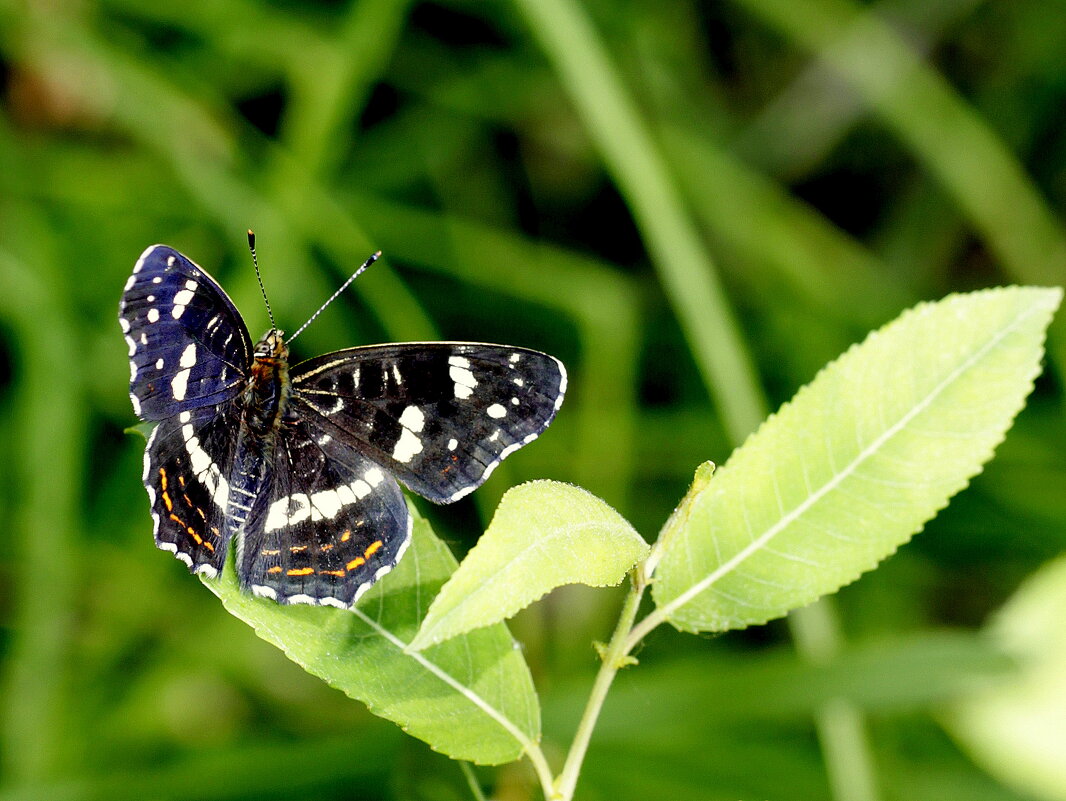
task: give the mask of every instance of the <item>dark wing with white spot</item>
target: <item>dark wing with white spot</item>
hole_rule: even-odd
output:
[[[270,490],[265,502],[250,513],[244,536],[238,540],[238,574],[243,586],[258,595],[286,603],[317,604],[350,607],[367,588],[396,564],[410,541],[411,521],[401,489],[392,477],[357,451],[313,431],[304,420],[291,419],[280,428],[273,460]]]
[[[559,360],[540,352],[514,347],[472,343],[406,343],[347,349],[305,361],[291,370],[293,409],[323,435],[337,439],[385,467],[413,491],[437,503],[448,503],[463,497],[484,482],[503,458],[538,436],[553,419],[562,402],[566,386],[566,371]]]
[[[225,510],[228,494],[227,479],[233,462],[234,428],[238,423],[236,412],[229,408],[210,407],[183,412],[158,424],[150,436],[145,454],[143,479],[150,498],[157,547],[172,552],[193,571],[213,576],[223,567],[229,537],[225,523]]]
[[[168,246],[156,245],[147,249],[138,260],[126,285],[120,305],[119,319],[129,350],[131,371],[130,394],[136,414],[145,420],[163,420],[185,410],[216,405],[233,397],[242,386],[251,361],[252,343],[240,314],[220,286],[199,266]]]

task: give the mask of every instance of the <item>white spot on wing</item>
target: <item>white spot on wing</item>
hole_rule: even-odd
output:
[[[213,578],[217,577],[218,572],[216,568],[208,564],[202,564],[197,566],[193,572],[197,574],[201,574],[208,578]]]
[[[267,598],[271,600],[277,600],[277,595],[276,590],[268,586],[260,585],[252,585],[251,589],[254,596]]]
[[[470,397],[478,382],[469,368],[470,363],[467,358],[460,356],[451,356],[449,360],[449,376],[454,383],[454,397],[461,399],[466,399]]]
[[[184,350],[180,358],[179,365],[183,368],[190,368],[196,364],[196,344],[189,344]]]
[[[453,451],[457,448],[458,440],[454,438],[451,438],[447,445],[449,451]]]
[[[156,360],[155,366],[157,370],[162,370],[165,364],[164,359],[160,358]]]
[[[186,396],[188,385],[188,381],[190,374],[190,369],[186,368],[178,372],[171,381],[172,393],[175,400],[184,400]]]
[[[364,477],[369,484],[373,487],[377,487],[384,479],[384,474],[380,469],[375,467],[365,472]]]
[[[119,319],[121,329],[124,334],[130,332],[130,324],[128,320],[121,316]]]
[[[148,322],[153,323],[157,322],[159,318],[159,311],[155,308],[151,308],[147,313],[147,318]]]
[[[497,402],[486,409],[486,413],[491,417],[495,419],[499,419],[505,417],[507,413],[506,408]]]
[[[402,428],[400,436],[393,450],[392,457],[397,461],[403,463],[408,463],[419,453],[423,450],[423,445],[420,439],[407,428]]]
[[[269,507],[264,529],[269,532],[300,523],[306,520],[317,521],[335,518],[345,506],[352,505],[372,492],[371,485],[361,479],[356,479],[350,484],[320,491],[312,494],[298,493],[274,501]],[[372,471],[367,471],[366,478],[370,480]]]
[[[422,431],[425,423],[425,415],[419,407],[415,406],[406,406],[398,421],[406,428],[413,432],[417,433]]]

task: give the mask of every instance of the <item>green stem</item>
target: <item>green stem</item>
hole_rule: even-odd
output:
[[[475,801],[486,801],[486,798],[472,766],[466,761],[460,760],[458,763],[459,767],[465,778]]]
[[[618,670],[626,665],[629,651],[627,645],[629,633],[635,619],[645,587],[644,583],[635,574],[631,574],[631,584],[615,630],[609,643],[602,653],[602,662],[562,771],[556,784],[555,792],[547,797],[554,801],[570,801],[573,796],[580,771],[594,729],[608,692]]]
[[[815,714],[818,735],[823,749],[833,798],[842,801],[874,801],[878,799],[873,757],[865,732],[862,715],[853,704],[835,697],[822,705]],[[834,658],[842,648],[842,637],[837,613],[831,598],[823,598],[820,602],[793,612],[789,617],[790,628],[798,653],[812,664],[823,664]]]

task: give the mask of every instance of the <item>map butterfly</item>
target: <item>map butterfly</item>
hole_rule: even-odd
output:
[[[241,588],[284,604],[320,604],[346,608],[398,562],[411,539],[411,519],[398,481],[433,503],[452,503],[479,487],[505,457],[536,438],[551,422],[562,402],[566,386],[566,369],[553,356],[517,347],[461,342],[383,344],[342,350],[288,366],[288,343],[274,326],[254,345],[243,319],[220,285],[196,264],[169,246],[154,245],[143,252],[125,286],[118,318],[129,349],[131,402],[140,419],[156,423],[145,450],[143,480],[150,499],[156,546],[171,552],[195,573],[214,578],[222,568],[231,541]]]

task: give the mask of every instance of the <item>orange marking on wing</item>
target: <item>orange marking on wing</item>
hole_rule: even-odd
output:
[[[343,570],[338,570],[332,571],[328,570],[319,571],[320,574],[326,575],[330,575],[340,577],[344,577],[347,571]]]
[[[186,527],[188,533],[189,533],[198,545],[204,544],[204,542],[200,536],[190,525]]]
[[[267,572],[271,574],[279,574],[283,569],[279,566],[274,566],[269,568],[268,568]]]
[[[206,549],[213,553],[215,552],[215,548],[212,543],[205,541],[202,543]]]
[[[357,557],[346,564],[346,569],[350,571],[364,564],[366,560],[361,557]]]
[[[166,474],[164,468],[159,468],[159,472],[161,485],[161,495],[169,513],[173,511],[173,504],[167,492],[167,485],[168,483]]]
[[[290,547],[290,551],[293,553],[297,553],[306,550],[308,546],[304,545],[294,546]]]
[[[295,569],[290,569],[285,573],[289,576],[299,576],[308,575],[314,572],[314,569],[310,567],[305,568]]]
[[[341,543],[346,542],[350,539],[351,535],[350,529],[346,529],[340,539]]]
[[[272,556],[280,554],[280,550],[276,549],[264,549],[260,551],[262,555]]]
[[[368,558],[381,548],[383,544],[381,540],[378,540],[371,544],[364,552],[364,557]]]
[[[320,549],[322,551],[330,551],[335,547],[332,543],[328,543],[323,545],[322,545]]]
[[[185,487],[185,481],[183,476],[179,474],[178,478],[180,486],[183,488]]]

